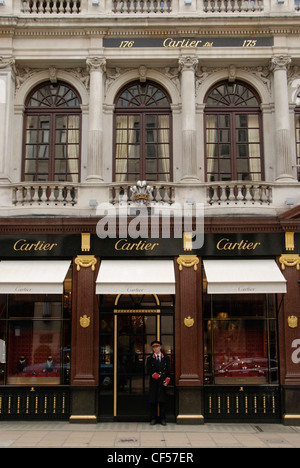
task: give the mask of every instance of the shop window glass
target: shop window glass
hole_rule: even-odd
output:
[[[72,271],[70,268],[64,284],[64,294],[60,295],[42,294],[36,294],[0,295],[0,383],[13,385],[54,384],[68,384],[70,377],[70,362],[71,352],[70,348],[71,338],[71,303]]]
[[[276,310],[275,295],[225,295],[205,295],[204,310],[205,319],[204,324],[204,368],[206,384],[232,385],[247,384],[263,384],[278,383],[278,364]]]

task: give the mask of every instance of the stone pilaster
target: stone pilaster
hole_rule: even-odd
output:
[[[182,178],[184,181],[189,180],[193,181],[198,178],[197,174],[196,133],[196,119],[195,96],[195,71],[198,64],[198,60],[196,57],[188,56],[179,59],[179,64],[181,71],[181,90],[182,112],[182,160],[184,163],[183,171],[183,176]]]
[[[287,78],[287,71],[292,58],[285,56],[280,56],[271,58],[271,66],[274,76],[274,88],[275,110],[275,117],[276,153],[276,159],[277,175],[276,180],[279,182],[283,181],[286,182],[290,181],[293,182],[295,181],[292,159],[291,142],[289,108],[289,104]]]
[[[102,170],[102,163],[103,159],[102,150],[103,122],[103,74],[105,71],[106,59],[97,57],[87,59],[87,64],[90,70],[90,91],[89,114],[88,154],[87,169],[87,181],[92,182],[103,181]]]

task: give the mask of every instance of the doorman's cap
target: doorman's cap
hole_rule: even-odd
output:
[[[155,340],[151,342],[151,346],[153,346],[155,344],[161,345],[163,344],[159,341],[157,340]]]

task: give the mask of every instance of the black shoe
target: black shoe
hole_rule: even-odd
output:
[[[150,423],[150,425],[155,425],[156,424],[156,420],[154,419],[152,419]]]
[[[161,425],[166,426],[166,422],[163,418],[161,421]]]

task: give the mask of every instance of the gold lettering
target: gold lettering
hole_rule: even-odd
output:
[[[195,40],[185,39],[176,41],[172,38],[166,38],[163,43],[163,47],[168,48],[181,48],[179,47],[186,48],[198,47],[202,42],[202,40]]]
[[[216,246],[218,250],[254,250],[259,246],[262,244],[259,242],[254,243],[247,240],[243,240],[239,242],[230,242],[230,239],[226,238],[222,238],[219,242],[218,240],[217,246]]]
[[[20,240],[16,241],[13,247],[13,249],[17,251],[20,250],[22,249],[17,245],[21,242],[26,242],[26,240],[24,239],[18,239]]]
[[[137,250],[137,251],[142,250],[148,251],[156,249],[154,248],[160,244],[158,243],[153,243],[145,241],[140,240],[142,241],[132,243],[130,242],[126,239],[123,238],[118,240],[115,244],[115,250],[120,251],[120,250],[124,251],[128,251]]]
[[[28,243],[26,239],[20,239],[14,243],[13,249],[16,251],[32,251],[30,250],[39,251],[50,251],[59,244],[56,243],[51,244],[49,243],[45,243],[45,241],[39,241],[35,243]]]

